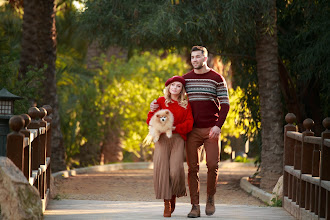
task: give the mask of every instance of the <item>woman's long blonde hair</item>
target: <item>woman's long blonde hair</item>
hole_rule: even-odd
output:
[[[182,84],[182,89],[178,98],[178,104],[182,107],[186,109],[188,104],[188,100],[187,99],[185,87]],[[170,84],[169,85],[165,87],[164,92],[165,101],[165,105],[167,106],[169,105],[167,104],[172,102],[171,95],[171,94],[169,90],[169,89],[172,83]]]

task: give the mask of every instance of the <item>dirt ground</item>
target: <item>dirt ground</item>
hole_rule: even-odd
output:
[[[145,170],[121,170],[104,173],[85,174],[81,174],[64,179],[55,179],[56,194],[57,192],[56,199],[98,200],[123,201],[156,201],[153,188],[153,170],[147,169]],[[220,166],[219,173],[219,179],[217,185],[217,192],[215,196],[215,203],[220,204],[250,205],[257,206],[266,206],[264,203],[250,195],[240,188],[240,181],[241,177],[252,175],[256,170],[256,168],[252,166],[231,166],[229,162],[224,166]],[[201,188],[200,191],[200,203],[205,203],[206,199],[206,177],[207,169],[204,164],[200,169]],[[188,184],[186,180],[187,192],[188,195],[177,199],[177,202],[190,203],[189,190]],[[187,167],[186,170],[185,168],[187,178]]]

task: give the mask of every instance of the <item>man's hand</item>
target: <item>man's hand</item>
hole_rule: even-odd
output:
[[[156,110],[159,106],[157,103],[157,100],[153,100],[150,105],[150,111],[152,111],[152,112]]]
[[[221,132],[221,129],[217,126],[213,126],[215,127],[212,127],[209,133],[209,138],[212,138],[210,139],[214,138],[218,138]]]

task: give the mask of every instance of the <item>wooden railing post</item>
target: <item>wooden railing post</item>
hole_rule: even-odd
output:
[[[24,169],[24,162],[23,164],[24,159],[24,155],[23,151],[24,147],[24,138],[25,136],[21,133],[18,132],[23,128],[25,122],[23,118],[20,116],[14,116],[10,118],[9,123],[10,128],[14,131],[7,135],[7,142],[6,146],[7,150],[7,156],[22,172]]]
[[[284,166],[289,165],[289,166],[293,166],[294,160],[294,145],[295,141],[292,139],[287,137],[287,135],[286,135],[288,131],[296,131],[296,127],[292,124],[296,121],[296,117],[293,113],[288,113],[285,117],[285,119],[288,124],[284,126],[284,161],[283,159]],[[288,196],[291,200],[292,196],[291,191],[292,188],[290,187],[292,178],[288,173],[284,171],[283,180],[283,196]]]
[[[40,107],[39,110],[39,122],[40,128],[43,128],[41,133],[42,133],[40,137],[40,144],[41,144],[40,148],[40,152],[39,163],[41,164],[45,164],[46,162],[46,153],[47,135],[47,130],[46,132],[47,123],[44,119],[44,118],[47,114],[47,111],[42,107]]]
[[[320,177],[319,198],[319,217],[322,218],[330,219],[330,209],[329,211],[330,204],[329,191],[326,189],[322,187],[322,181],[330,181],[330,166],[329,168],[330,162],[330,148],[324,145],[324,139],[330,139],[330,118],[328,117],[323,120],[323,125],[326,129],[321,135],[322,140],[321,145],[321,151],[320,172]]]
[[[46,191],[46,155],[47,135],[47,123],[44,119],[44,118],[47,114],[47,111],[42,107],[40,107],[39,110],[39,119],[40,131],[41,135],[40,136],[40,140],[39,145],[40,143],[40,149],[39,153],[40,153],[39,161],[40,167],[44,168],[44,171],[43,168],[40,177],[40,194],[42,199],[44,199]]]
[[[320,171],[319,173],[320,165],[320,150],[319,145],[314,145],[313,155],[312,170],[312,177],[319,177]],[[310,210],[311,212],[315,212],[316,215],[318,215],[318,211],[319,195],[319,186],[314,184],[313,184],[311,186],[311,205]]]
[[[303,139],[307,136],[314,136],[314,132],[310,131],[314,124],[313,120],[308,118],[304,120],[303,125],[306,130],[302,133],[302,147],[301,168],[301,174],[311,174],[312,172],[312,154],[314,149],[313,144],[307,143]],[[307,203],[308,208],[309,206],[310,195],[309,194],[310,184],[305,181],[301,179],[300,182],[300,201],[299,203],[301,208],[305,208],[306,206],[306,201],[308,204]]]
[[[283,208],[298,219],[321,219],[325,218],[330,220],[330,118],[326,118],[323,122],[324,127],[326,128],[321,137],[315,137],[313,132],[311,130],[314,124],[313,120],[308,118],[309,119],[304,120],[303,125],[307,130],[301,133],[296,131],[295,127],[292,124],[295,118],[294,114],[288,113],[285,120],[289,123],[284,127],[284,155],[283,204]]]
[[[28,145],[24,147],[24,174],[28,181],[32,171],[31,168],[31,144],[30,139],[31,133],[27,128],[28,125],[30,124],[31,120],[30,116],[26,114],[22,114],[21,117],[24,119],[25,123],[24,127],[20,130],[21,134],[22,132],[28,140]]]
[[[50,159],[51,157],[51,147],[52,129],[51,130],[52,117],[50,116],[52,113],[52,109],[50,105],[44,105],[43,107],[47,112],[47,114],[44,119],[45,119],[46,122],[49,123],[49,127],[47,133],[47,142],[46,153],[46,157]],[[51,168],[51,163],[49,163],[49,166],[47,172],[46,179],[46,183],[48,187],[50,186]]]
[[[28,129],[36,129],[37,131],[37,136],[32,143],[32,170],[36,172],[37,172],[37,178],[34,185],[39,190],[40,190],[39,185],[39,176],[40,172],[39,167],[39,158],[40,152],[39,145],[40,135],[39,131],[40,125],[38,120],[37,119],[39,116],[39,109],[36,107],[31,107],[28,111],[28,113],[31,118],[31,122],[28,127]]]
[[[9,125],[13,131],[7,137],[7,157],[12,160],[17,167],[23,172],[29,183],[38,189],[42,203],[42,208],[44,213],[50,197],[50,178],[51,172],[50,167],[51,159],[50,161],[51,143],[51,118],[49,115],[53,109],[47,104],[45,108],[41,107],[39,109],[35,107],[31,107],[28,112],[29,115],[25,114],[18,116],[13,116],[9,121]],[[48,109],[48,113],[46,109]]]
[[[302,145],[303,139],[301,140],[297,140],[295,141],[294,150],[294,170],[301,171],[301,163],[302,157],[301,159],[302,149]],[[293,193],[292,200],[294,203],[295,201],[297,205],[300,205],[300,190],[301,192],[300,186],[301,188],[300,182],[300,178],[296,177],[298,176],[293,176],[293,181],[294,179],[293,186]]]
[[[51,126],[50,126],[48,131],[47,134],[47,155],[45,156],[50,157],[51,155],[51,138],[52,134],[51,130]],[[52,113],[52,109],[50,105],[44,105],[43,108],[47,111],[47,115],[43,119],[51,125],[52,119],[51,115]]]

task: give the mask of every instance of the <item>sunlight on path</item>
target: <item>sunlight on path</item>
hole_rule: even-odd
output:
[[[139,202],[125,201],[127,202],[119,201],[105,201],[83,200],[51,200],[48,206],[48,210],[44,214],[45,220],[60,219],[62,220],[67,219],[141,219],[163,219],[163,202]],[[204,214],[205,205],[201,205],[201,218],[197,219],[224,219],[228,220],[233,219],[248,219],[287,220],[293,220],[294,218],[288,214],[285,210],[281,208],[238,205],[216,205],[216,213],[212,216],[209,217]],[[178,203],[175,211],[172,215],[172,219],[187,219],[186,215],[190,210],[190,204],[184,203]]]

